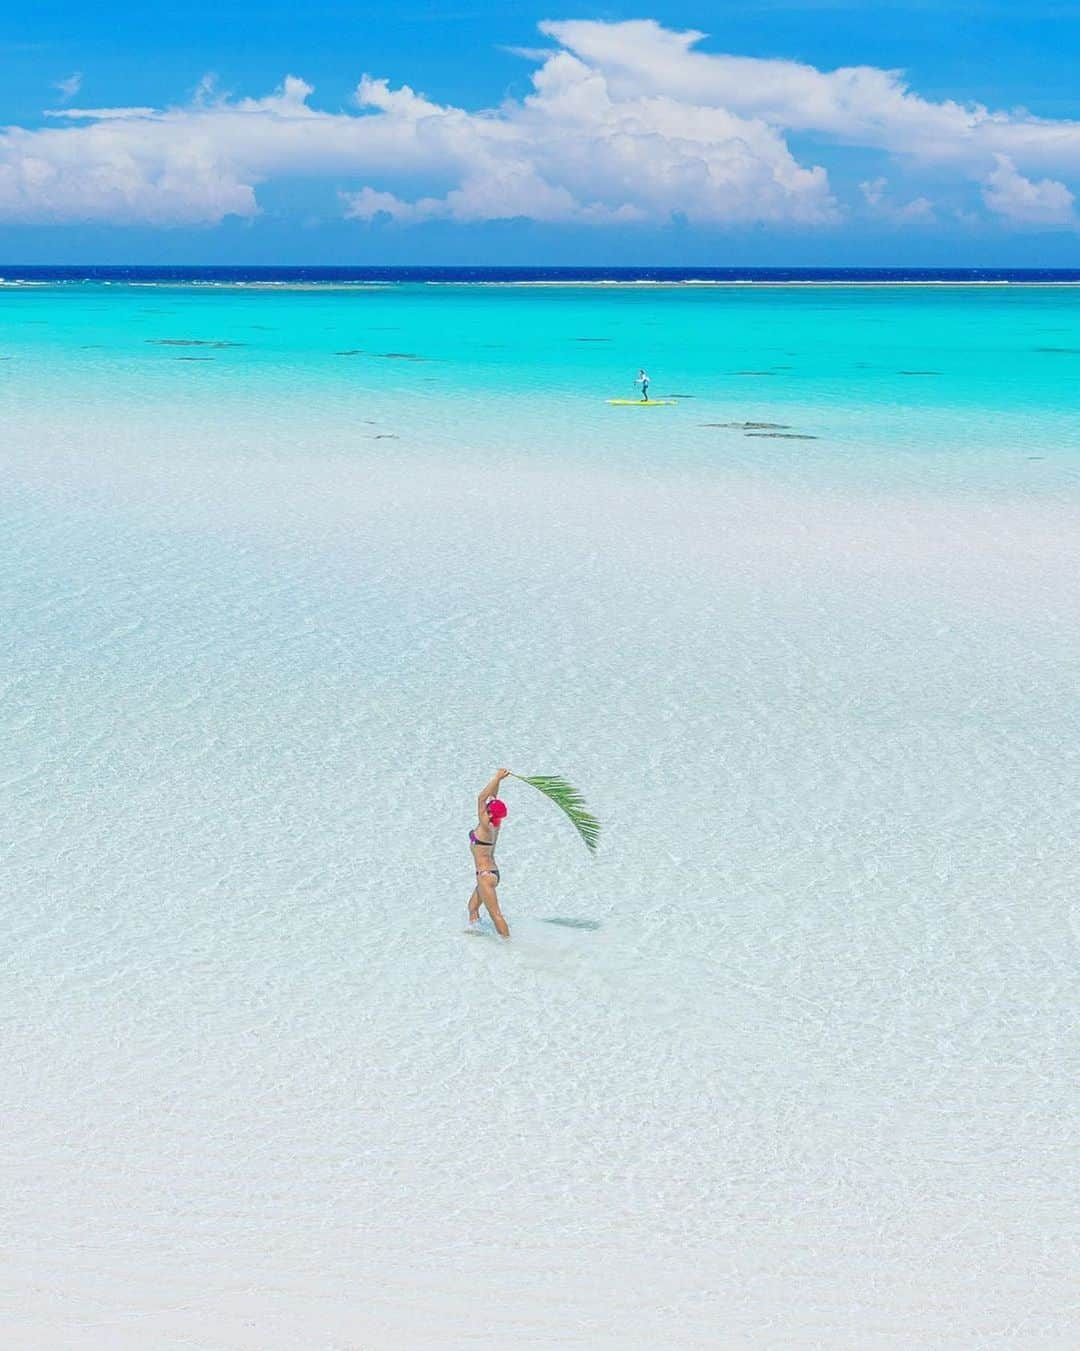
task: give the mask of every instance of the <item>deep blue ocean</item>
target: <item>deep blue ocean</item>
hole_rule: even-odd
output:
[[[319,283],[364,282],[622,282],[645,281],[674,283],[688,281],[740,282],[982,282],[1057,283],[1080,282],[1080,269],[874,268],[634,267],[499,267],[379,266],[333,267],[318,266],[264,267],[134,265],[130,266],[49,266],[0,263],[0,280],[54,281],[241,282]]]

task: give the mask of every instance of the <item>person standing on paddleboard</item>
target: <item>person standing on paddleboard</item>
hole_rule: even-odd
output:
[[[649,402],[648,393],[650,379],[647,373],[644,369],[639,369],[639,373],[635,380],[635,384],[641,384],[643,402]]]
[[[500,937],[509,938],[510,930],[499,906],[497,891],[500,875],[494,856],[494,850],[500,828],[507,815],[506,805],[496,795],[499,784],[511,773],[506,769],[499,769],[481,791],[477,801],[477,825],[469,831],[469,842],[474,861],[476,884],[468,903],[468,916],[470,925],[478,924],[480,905],[484,904]]]

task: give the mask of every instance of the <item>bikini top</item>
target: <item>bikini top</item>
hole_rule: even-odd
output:
[[[493,849],[496,842],[495,840],[488,842],[477,837],[474,830],[470,829],[469,834],[469,838],[470,844]]]

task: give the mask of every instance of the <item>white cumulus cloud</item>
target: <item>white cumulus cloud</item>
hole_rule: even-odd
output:
[[[625,90],[666,95],[708,106],[720,106],[790,131],[812,132],[846,144],[877,149],[930,162],[981,164],[989,171],[996,152],[1028,157],[1044,156],[1056,163],[1080,166],[1080,122],[1040,119],[1025,112],[992,111],[979,104],[925,100],[910,90],[902,72],[861,65],[826,72],[799,62],[710,54],[694,50],[705,35],[695,31],[675,32],[650,20],[615,23],[592,21],[544,22],[540,29],[606,77],[617,96]]]
[[[903,203],[897,202],[888,192],[888,181],[884,176],[858,184],[870,216],[897,226],[924,224],[934,224],[937,220],[937,214],[931,201],[926,196],[920,196]]]
[[[698,225],[830,226],[845,216],[822,163],[849,146],[880,155],[884,166],[903,162],[906,180],[920,175],[918,194],[899,202],[881,173],[862,183],[859,213],[896,226],[926,225],[938,218],[934,184],[967,185],[968,199],[948,203],[949,218],[973,205],[1012,228],[1039,228],[1075,224],[1072,193],[1065,180],[1080,169],[1080,123],[919,97],[900,73],[866,65],[827,71],[796,62],[709,53],[700,49],[702,34],[670,30],[651,20],[612,23],[578,20],[541,23],[552,48],[518,50],[534,66],[531,93],[488,109],[436,103],[406,86],[364,75],[350,109],[330,112],[313,107],[311,86],[292,75],[267,98],[234,98],[218,94],[211,76],[201,81],[190,101],[178,107],[59,107],[43,126],[0,128],[0,221],[89,221],[189,225],[257,215],[259,186],[271,180],[320,179],[337,187],[344,215],[360,220],[477,222],[516,217],[593,226],[684,221]],[[58,83],[65,102],[77,92],[79,76]]]
[[[406,88],[392,92],[383,81],[365,80],[356,93],[361,107],[377,107],[412,160],[432,161],[454,171],[458,184],[444,195],[406,202],[368,187],[346,196],[348,214],[366,219],[382,211],[401,221],[440,217],[464,222],[523,216],[538,220],[601,224],[636,221],[668,221],[676,211],[695,223],[770,221],[822,224],[838,216],[823,168],[799,166],[779,132],[757,119],[744,119],[723,109],[693,105],[667,96],[614,97],[604,76],[568,52],[550,54],[533,76],[533,94],[485,116],[430,104]]]
[[[1020,173],[1009,157],[998,154],[996,167],[986,178],[982,192],[983,199],[990,210],[1016,223],[1046,225],[1075,225],[1074,195],[1062,182],[1050,179],[1034,181]]]

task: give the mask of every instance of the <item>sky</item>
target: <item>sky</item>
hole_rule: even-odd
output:
[[[71,0],[35,0],[0,35],[0,263],[784,265],[807,266],[1080,266],[1080,97],[1073,74],[1080,49],[1080,0],[721,0],[537,8],[520,0],[400,0],[400,8],[319,0],[191,0],[182,7],[121,0],[104,10]]]

